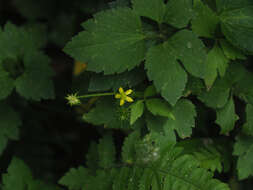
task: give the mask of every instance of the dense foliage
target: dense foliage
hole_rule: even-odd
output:
[[[7,3],[3,0],[0,4],[0,168],[2,175],[0,181],[0,189],[7,190],[56,190],[60,189],[79,190],[208,190],[232,190],[251,189],[253,173],[253,69],[251,64],[253,51],[253,0],[118,0],[114,1],[98,0],[74,0],[70,1],[50,0],[17,0]]]

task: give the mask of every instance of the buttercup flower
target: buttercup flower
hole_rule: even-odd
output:
[[[78,97],[77,96],[76,92],[75,94],[70,94],[66,96],[66,99],[68,100],[68,104],[71,106],[76,105],[82,104],[81,103]]]
[[[125,101],[129,102],[133,102],[134,101],[131,97],[127,96],[129,95],[134,91],[130,89],[126,91],[125,92],[121,86],[119,89],[119,93],[115,94],[115,98],[118,99],[120,99],[120,106],[124,105]]]

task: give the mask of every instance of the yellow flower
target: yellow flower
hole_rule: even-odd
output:
[[[126,91],[125,92],[121,86],[119,89],[119,93],[115,94],[115,98],[118,99],[120,99],[120,106],[124,105],[125,101],[129,102],[133,102],[134,101],[131,97],[127,96],[129,95],[134,91],[130,89]]]

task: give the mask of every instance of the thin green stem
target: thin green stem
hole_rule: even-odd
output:
[[[92,97],[107,96],[111,96],[115,94],[114,92],[110,92],[106,93],[101,93],[91,94],[79,96],[76,97],[78,98],[87,98]]]

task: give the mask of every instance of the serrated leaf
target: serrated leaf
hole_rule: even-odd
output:
[[[194,10],[196,13],[196,15],[191,22],[193,32],[197,34],[198,36],[210,38],[214,38],[215,31],[217,26],[219,22],[219,17],[206,5],[200,0],[194,0]]]
[[[220,133],[223,134],[228,134],[234,128],[235,124],[235,122],[240,118],[236,115],[235,111],[235,107],[234,102],[232,97],[231,97],[224,107],[216,111],[217,115],[217,118],[215,122],[221,127],[221,129]]]
[[[0,156],[6,147],[8,140],[18,140],[19,138],[19,127],[21,126],[22,122],[18,114],[9,106],[7,104],[1,103],[0,106]]]
[[[253,136],[253,120],[252,116],[253,112],[253,108],[252,104],[247,104],[246,109],[246,122],[243,126],[243,131],[245,134]]]
[[[194,16],[194,12],[192,6],[192,1],[190,0],[170,0],[166,5],[166,13],[164,17],[164,21],[169,24],[177,28],[182,28],[187,26],[189,22],[193,17]]]
[[[144,99],[150,97],[155,96],[157,93],[156,89],[154,85],[151,85],[147,87],[144,92]]]
[[[207,88],[209,88],[212,86],[218,75],[218,72],[221,77],[223,77],[225,74],[226,70],[228,66],[228,61],[229,61],[225,56],[223,52],[218,45],[217,43],[209,52],[207,56],[206,63],[205,81]]]
[[[148,110],[154,115],[155,115],[171,118],[173,120],[175,120],[175,116],[173,115],[172,110],[168,103],[167,102],[162,100],[163,99],[154,98],[152,99],[147,99],[145,102]]]
[[[253,41],[253,15],[252,8],[253,10],[253,5],[241,8],[231,10],[223,12],[220,17],[221,19],[221,28],[223,33],[228,41],[236,47],[237,47],[245,51],[247,51],[251,53],[253,52],[253,45],[252,47]]]
[[[144,104],[142,100],[140,100],[135,103],[131,105],[131,112],[130,121],[130,125],[132,125],[137,119],[141,117],[144,111]]]
[[[195,118],[197,115],[196,110],[195,112],[195,107],[190,101],[185,99],[182,99],[177,102],[177,103],[173,108],[172,112],[175,117],[175,120],[170,119],[168,120],[166,125],[170,126],[177,131],[178,135],[182,138],[190,137],[192,133],[192,128],[196,127],[195,126]]]
[[[128,136],[124,139],[124,142],[122,147],[122,151],[121,153],[123,162],[130,164],[132,164],[135,160],[135,146],[136,142],[140,139],[140,135],[139,131],[135,131],[133,132]]]
[[[192,32],[188,30],[181,30],[171,37],[168,42],[171,46],[174,51],[175,55],[176,57],[177,55],[177,59],[181,60],[185,68],[188,72],[194,76],[201,78],[204,78],[205,68],[205,62],[206,56],[205,47],[201,40],[199,39],[198,39],[197,35]]]
[[[112,167],[115,161],[116,152],[113,140],[113,137],[111,135],[107,134],[108,135],[104,135],[99,141],[98,147],[99,161],[99,166],[103,168],[108,168]]]
[[[11,162],[7,170],[9,172],[7,173],[2,175],[3,189],[4,190],[12,190],[17,189],[22,190],[26,190],[29,183],[33,180],[31,171],[30,170],[26,164],[21,160],[17,158],[14,157]]]
[[[108,10],[95,15],[93,21],[89,20],[88,25],[84,24],[86,30],[80,33],[72,39],[72,41],[68,43],[64,49],[65,52],[70,55],[76,60],[89,63],[87,69],[91,71],[100,72],[104,71],[105,74],[109,74],[120,73],[135,68],[144,58],[145,52],[146,50],[144,40],[145,37],[142,33],[141,21],[138,15],[132,10],[128,8],[118,8],[116,9]]]
[[[28,53],[40,48],[45,44],[43,38],[40,38],[40,35],[36,29],[29,27],[18,27],[13,24],[9,22],[4,26],[4,29],[2,32],[0,27],[0,39],[1,43],[0,48],[0,62],[8,58],[15,59],[19,56],[22,56],[26,53]]]
[[[201,101],[205,103],[208,107],[215,108],[220,108],[224,107],[228,100],[230,93],[230,84],[224,79],[222,79],[218,78],[215,82],[211,89],[207,91],[202,92],[198,97]]]
[[[253,137],[239,136],[237,138],[237,141],[234,146],[234,150],[233,154],[239,156],[238,160],[237,161],[237,166],[238,176],[239,180],[242,180],[248,178],[249,176],[253,176],[253,159],[252,161],[253,154]]]
[[[69,190],[78,190],[83,189],[88,180],[90,175],[86,168],[85,168],[81,166],[76,169],[75,168],[71,168],[58,182],[60,184],[68,187]]]
[[[136,69],[116,75],[108,75],[96,74],[92,74],[89,85],[89,91],[104,91],[112,89],[114,90],[118,90],[120,86],[121,87],[127,87],[131,88],[136,85],[144,81],[146,77],[145,72],[144,74],[143,69],[137,68]]]
[[[169,42],[164,43],[150,48],[147,54],[145,67],[147,70],[147,74],[150,80],[153,80],[154,84],[156,88],[167,101],[173,105],[175,104],[182,94],[186,84],[187,80],[187,74],[178,63],[176,60],[176,57],[172,48],[169,44]]]
[[[49,57],[40,52],[32,52],[30,53],[25,55],[24,59],[25,71],[22,75],[17,78],[15,82],[16,89],[19,94],[27,99],[30,99],[38,101],[42,99],[53,99],[55,95],[54,94],[54,86],[51,78],[53,75],[53,71],[49,65],[50,61]]]
[[[220,44],[224,54],[227,58],[232,60],[239,59],[244,59],[242,60],[246,59],[246,57],[242,52],[242,51],[235,47],[226,40],[220,40]]]
[[[165,12],[165,5],[163,1],[164,0],[132,0],[133,9],[138,15],[142,16],[147,17],[160,23],[163,21],[163,17]]]
[[[9,73],[5,71],[2,67],[1,65],[0,68],[0,84],[1,88],[0,95],[0,100],[4,99],[10,95],[15,86],[14,85],[14,80],[10,77]]]

